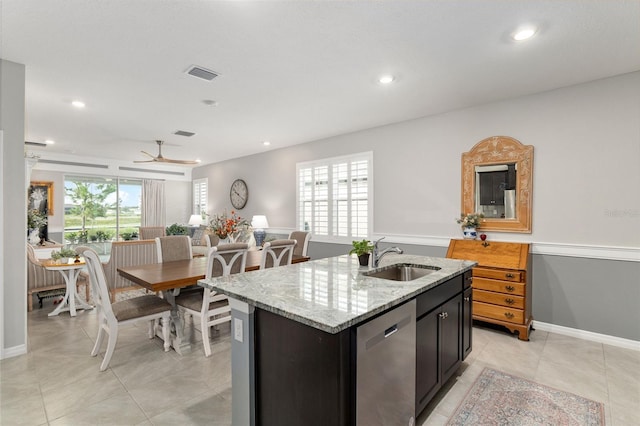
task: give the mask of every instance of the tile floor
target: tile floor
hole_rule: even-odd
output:
[[[0,361],[0,425],[231,425],[230,337],[228,326],[222,327],[213,341],[213,356],[205,358],[198,337],[191,354],[181,356],[172,351],[164,353],[160,339],[147,340],[145,324],[122,328],[109,370],[99,373],[100,357],[94,358],[89,355],[97,332],[95,311],[81,312],[73,319],[66,312],[57,317],[47,317],[53,306],[46,303],[44,308],[28,313],[29,354]],[[485,327],[474,327],[474,350],[463,364],[458,373],[437,396],[417,420],[418,425],[444,425],[483,368],[487,366],[550,386],[575,393],[605,403],[606,425],[640,425],[640,352],[610,346],[540,331],[533,331],[530,342],[522,342],[505,332]]]

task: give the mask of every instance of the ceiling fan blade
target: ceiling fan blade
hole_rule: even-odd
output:
[[[154,159],[150,160],[134,160],[134,163],[147,163],[156,162],[156,160]]]
[[[150,157],[155,159],[156,157],[152,155],[145,151],[140,151],[144,154]]]

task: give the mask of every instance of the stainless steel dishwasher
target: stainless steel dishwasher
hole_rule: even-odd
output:
[[[357,330],[356,424],[364,426],[381,425],[414,426],[415,402],[416,320],[416,303],[414,299],[356,328]]]

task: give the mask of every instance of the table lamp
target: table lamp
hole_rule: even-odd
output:
[[[193,214],[195,215],[191,215],[189,220],[188,223],[191,226],[196,227],[201,225],[202,223],[202,217],[201,215],[197,215]]]
[[[256,244],[259,248],[263,244],[266,234],[265,228],[268,228],[269,226],[266,216],[262,215],[254,215],[252,219],[251,224],[254,229],[254,235],[256,242]]]

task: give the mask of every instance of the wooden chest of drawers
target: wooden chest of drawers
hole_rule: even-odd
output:
[[[473,268],[473,305],[473,319],[502,325],[512,332],[517,332],[520,340],[529,340],[529,330],[533,319],[531,313],[531,300],[530,261],[529,244],[523,243],[512,243],[491,241],[461,240],[450,240],[447,254],[448,258],[477,261],[478,265]]]

